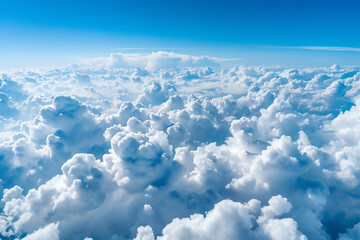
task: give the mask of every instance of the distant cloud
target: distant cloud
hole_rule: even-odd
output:
[[[193,56],[171,52],[157,51],[159,52],[145,53],[112,53],[109,57],[105,57],[90,59],[85,59],[81,62],[84,64],[120,68],[131,68],[140,67],[148,69],[173,68],[196,67],[219,67],[224,64],[232,63],[236,62],[240,63],[241,59],[237,58],[233,59],[212,57],[206,56]]]
[[[356,52],[360,52],[360,48],[346,47],[339,47],[321,46],[296,46],[294,47],[283,47],[281,48],[296,49],[312,50],[329,51],[345,51]]]

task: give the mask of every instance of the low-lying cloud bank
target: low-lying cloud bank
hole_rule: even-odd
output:
[[[158,51],[160,52],[144,53],[113,53],[108,57],[103,57],[83,60],[81,65],[92,65],[105,67],[112,68],[135,68],[137,67],[149,69],[167,69],[193,67],[219,67],[224,64],[229,64],[241,61],[241,59],[230,59],[206,56],[194,56],[181,54],[170,52]]]
[[[15,71],[2,74],[0,82],[0,170],[2,194],[1,198],[0,233],[2,239],[95,239],[135,239],[139,240],[192,239],[270,239],[279,240],[300,239],[360,239],[360,233],[360,140],[360,68],[334,66],[330,68],[295,69],[240,66],[215,70],[211,58],[179,55],[172,53],[155,53],[144,57],[134,55],[114,54],[101,66],[86,65],[43,71]]]

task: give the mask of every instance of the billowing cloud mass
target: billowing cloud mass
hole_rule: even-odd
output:
[[[194,56],[181,54],[170,52],[153,52],[150,54],[145,54],[135,53],[130,54],[120,53],[112,53],[109,57],[105,57],[90,59],[85,59],[82,63],[108,67],[121,68],[137,68],[137,74],[141,76],[146,76],[149,72],[138,68],[155,69],[166,69],[181,68],[192,67],[190,68],[199,67],[219,67],[225,63],[237,62],[242,59],[227,59],[215,57],[205,56]]]
[[[90,63],[56,69],[31,71],[10,71],[2,73],[0,80],[0,176],[1,198],[0,233],[1,239],[93,240],[104,239],[116,240],[131,239],[142,240],[215,239],[305,240],[360,239],[360,67],[303,68],[295,69],[276,67],[250,67],[239,65],[228,67],[210,57],[196,57],[164,52],[147,55],[115,54]]]

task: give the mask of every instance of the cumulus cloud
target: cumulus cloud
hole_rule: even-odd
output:
[[[49,70],[27,71],[8,71],[0,76],[0,180],[1,195],[0,234],[2,239],[134,239],[138,240],[185,239],[258,239],[262,240],[359,239],[360,208],[358,202],[360,178],[359,167],[359,89],[360,69],[356,67],[341,67],[294,69],[276,67],[224,66],[224,59],[200,57],[163,52],[148,54],[112,54],[109,58],[93,59],[87,64]]]
[[[175,219],[163,229],[163,235],[158,238],[159,240],[176,239],[233,239],[244,238],[248,239],[251,235],[250,229],[252,228],[251,217],[249,214],[249,209],[240,203],[236,203],[229,200],[224,200],[215,205],[214,209],[208,212],[205,216],[198,214],[191,215],[190,218],[179,219]]]
[[[35,232],[28,235],[24,238],[22,239],[27,240],[59,240],[59,236],[58,225],[53,223],[48,225],[47,226],[36,231]]]
[[[207,56],[194,56],[181,54],[170,52],[164,52],[161,51],[157,52],[153,52],[149,54],[133,54],[117,53],[113,53],[107,58],[97,58],[90,60],[85,60],[84,63],[87,64],[92,64],[105,66],[109,67],[124,68],[131,68],[162,69],[169,69],[189,67],[219,67],[223,63],[240,61],[240,59],[225,59]],[[140,76],[146,74],[144,71],[140,71],[138,70],[136,74]]]
[[[206,213],[206,217],[200,214],[191,215],[190,218],[175,219],[163,229],[161,236],[157,237],[157,240],[175,239],[239,239],[243,238],[250,239],[268,239],[287,240],[285,239],[307,240],[306,236],[297,230],[297,224],[293,219],[289,218],[274,219],[275,216],[280,216],[290,210],[291,204],[284,198],[279,195],[272,197],[269,201],[269,206],[261,208],[262,215],[258,219],[258,227],[254,226],[254,221],[259,213],[261,202],[252,198],[248,203],[243,204],[229,200],[223,200],[215,205],[213,209]],[[144,227],[139,227],[136,239],[146,238],[154,239],[151,227],[148,226]]]

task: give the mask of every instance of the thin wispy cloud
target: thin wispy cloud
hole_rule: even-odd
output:
[[[281,47],[279,48],[296,49],[310,50],[327,51],[337,51],[354,52],[360,52],[360,48],[348,47],[340,47],[322,46],[299,46],[291,47],[285,46],[287,47]]]
[[[116,48],[112,49],[115,51],[128,50],[151,50],[153,51],[168,50],[168,51],[171,50],[188,49],[192,50],[199,49],[205,49],[203,48],[195,48],[187,47],[189,48],[181,47],[176,48],[172,47],[167,48],[165,47],[134,47],[124,47],[122,48]]]

